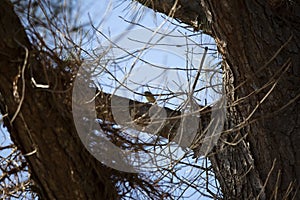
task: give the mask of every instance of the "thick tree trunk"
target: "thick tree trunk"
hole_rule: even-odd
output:
[[[299,99],[300,91],[300,59],[299,54],[300,48],[299,44],[300,40],[300,7],[299,3],[288,4],[288,0],[276,7],[265,1],[207,1],[207,8],[212,12],[212,30],[218,46],[225,59],[224,70],[227,75],[225,84],[234,86],[231,90],[228,86],[227,91],[229,95],[229,106],[235,106],[239,119],[235,120],[232,111],[230,120],[237,126],[245,126],[239,133],[246,138],[239,145],[230,147],[225,151],[217,155],[217,159],[229,162],[232,167],[228,168],[226,164],[221,165],[220,173],[226,177],[230,176],[237,185],[245,180],[246,187],[230,187],[228,183],[223,183],[224,193],[235,194],[241,193],[244,198],[252,194],[243,194],[247,191],[259,196],[263,199],[292,199],[295,194],[300,198],[299,186],[300,176],[300,153],[299,149],[300,141],[300,103]],[[237,162],[244,159],[235,159],[236,153],[226,154],[231,151],[235,152],[237,147],[247,148],[249,143],[247,151],[253,160],[250,166]],[[260,183],[256,181],[259,180],[263,187],[261,191],[252,183]],[[252,167],[239,170],[235,166]],[[239,173],[249,170],[248,174]],[[243,149],[240,153],[247,152]],[[235,132],[229,133],[229,137]],[[249,155],[238,155],[245,157]],[[251,187],[256,189],[251,191]]]
[[[229,1],[200,1],[191,1],[179,0],[176,7],[178,13],[173,16],[191,25],[197,26],[193,24],[196,16],[202,16],[205,12],[209,23],[209,32],[215,39],[218,47],[223,56],[224,61],[223,68],[225,75],[225,85],[228,99],[229,113],[226,126],[227,130],[222,137],[228,142],[219,144],[215,155],[210,157],[224,194],[224,199],[252,199],[258,197],[262,199],[300,199],[299,185],[300,181],[300,101],[300,58],[299,54],[300,48],[300,5],[298,1],[251,1],[245,0]],[[171,13],[167,8],[172,8],[173,2],[154,0],[148,1],[147,6],[164,13]],[[185,19],[180,17],[187,12]],[[189,5],[194,5],[189,10]]]
[[[21,149],[29,163],[32,176],[37,185],[35,189],[42,199],[117,199],[117,194],[114,182],[111,178],[112,171],[102,165],[85,150],[76,133],[70,109],[67,105],[65,100],[70,94],[70,90],[67,90],[69,83],[63,80],[70,80],[70,77],[63,77],[67,74],[58,73],[62,76],[55,80],[55,69],[50,69],[45,73],[54,73],[48,76],[50,80],[46,82],[45,74],[42,73],[44,65],[35,60],[34,55],[31,51],[31,47],[23,27],[14,12],[11,4],[7,1],[1,1],[0,8],[0,81],[1,105],[8,115],[4,119],[5,124],[8,128],[13,140]],[[65,87],[54,88],[53,91],[45,91],[38,88],[34,88],[31,82],[31,71],[37,82],[53,84],[60,82],[65,83]],[[65,93],[56,93],[56,91],[68,91]],[[27,50],[29,52],[28,57],[25,56]],[[62,87],[64,84],[55,84]],[[14,119],[15,112],[18,113]],[[24,93],[21,91],[25,89]]]

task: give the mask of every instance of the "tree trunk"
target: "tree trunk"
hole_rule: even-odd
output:
[[[245,0],[229,1],[201,1],[201,4],[194,0],[189,1],[181,0],[177,2],[177,12],[174,16],[197,29],[198,25],[194,25],[195,17],[200,18],[205,12],[207,21],[210,21],[208,33],[215,38],[219,51],[223,56],[224,61],[223,65],[225,86],[228,99],[229,112],[226,125],[227,129],[222,137],[227,143],[220,142],[215,155],[210,157],[222,189],[225,199],[253,199],[257,197],[261,199],[300,199],[299,185],[300,181],[300,125],[300,58],[299,54],[300,48],[300,6],[299,1],[251,1]],[[171,1],[152,0],[146,6],[168,14],[173,5]],[[180,18],[184,15],[191,18]]]
[[[300,198],[299,188],[300,174],[300,152],[299,148],[300,140],[300,103],[299,99],[300,89],[300,58],[298,53],[300,49],[299,43],[300,39],[300,7],[299,3],[291,5],[280,5],[276,8],[266,2],[234,1],[209,1],[207,6],[212,14],[212,30],[216,39],[219,49],[223,54],[225,60],[224,69],[226,76],[225,85],[233,85],[232,89],[227,87],[229,98],[229,105],[236,108],[238,119],[234,119],[233,109],[231,109],[231,121],[236,128],[245,126],[240,132],[245,139],[236,146],[228,147],[226,151],[217,155],[217,159],[229,162],[232,167],[228,168],[226,164],[221,165],[220,174],[226,177],[230,176],[232,180],[237,186],[233,187],[225,182],[222,187],[229,196],[240,193],[243,198],[251,195],[258,196],[262,199],[292,199],[295,194]],[[253,162],[246,165],[237,162],[245,159],[234,159],[238,156],[252,158]],[[256,190],[260,187],[252,183],[259,183],[263,186],[261,190]],[[229,137],[235,132],[228,132]],[[246,172],[250,170],[248,174],[238,172]],[[238,186],[240,182],[246,184]],[[236,151],[237,147],[243,150]],[[238,171],[237,167],[244,168]]]
[[[22,152],[26,157],[30,166],[31,171],[31,175],[36,184],[34,188],[42,199],[117,199],[117,191],[110,174],[116,173],[102,165],[87,152],[81,143],[75,129],[69,104],[66,103],[66,99],[71,96],[68,81],[72,79],[62,72],[56,73],[51,67],[47,69],[40,63],[35,58],[23,27],[13,10],[13,6],[7,1],[2,1],[0,5],[0,86],[0,93],[2,96],[0,104],[8,116],[4,118],[4,122],[8,129],[14,142],[21,148]],[[58,87],[48,91],[33,87],[31,81],[31,72],[37,82],[58,85]],[[44,67],[49,76],[50,80],[46,83],[46,76],[42,72]],[[55,93],[58,91],[67,91],[64,93]],[[62,75],[55,77],[55,73]],[[16,112],[18,113],[15,118],[14,116]],[[25,54],[28,50],[28,56]],[[21,91],[25,89],[24,93]]]

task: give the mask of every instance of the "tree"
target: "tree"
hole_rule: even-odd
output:
[[[297,26],[299,22],[299,1],[264,1],[260,2],[248,1],[202,1],[198,3],[194,1],[176,1],[178,10],[173,15],[198,29],[203,22],[209,25],[207,32],[215,38],[219,51],[223,56],[223,69],[225,73],[225,82],[230,114],[230,124],[227,124],[229,130],[224,139],[228,144],[222,144],[217,148],[222,149],[211,159],[221,185],[225,199],[251,199],[258,196],[262,199],[284,199],[299,198],[299,153],[298,149],[299,143],[299,130],[298,126],[299,106],[299,56],[295,53],[299,51],[299,30]],[[173,5],[168,2],[156,1],[146,2],[140,1],[148,6],[161,12],[168,13]],[[198,20],[198,24],[192,23]],[[202,18],[204,12],[206,17]]]
[[[299,199],[299,147],[299,123],[300,72],[299,68],[300,62],[298,54],[300,33],[299,24],[300,3],[296,1],[207,1],[157,1],[139,1],[156,11],[165,13],[192,26],[196,30],[202,29],[213,37],[223,58],[222,68],[224,75],[228,114],[225,129],[218,144],[209,158],[221,187],[224,199]],[[0,45],[0,75],[1,111],[4,116],[3,120],[13,139],[24,155],[35,155],[25,156],[29,164],[37,193],[44,199],[62,199],[65,195],[73,199],[118,198],[120,193],[115,186],[120,180],[126,180],[141,187],[146,191],[158,191],[148,195],[153,198],[164,197],[158,194],[160,190],[154,187],[152,182],[136,174],[118,172],[102,165],[85,150],[77,136],[71,113],[70,99],[71,93],[69,89],[74,76],[82,61],[74,58],[71,63],[62,59],[56,54],[49,54],[29,40],[10,2],[6,1],[0,5],[1,14]],[[52,92],[33,87],[31,81],[33,73],[36,82],[46,84],[52,83],[55,87]],[[52,63],[51,67],[47,66],[49,59]],[[118,131],[107,127],[110,132]],[[72,65],[71,69],[66,67]]]

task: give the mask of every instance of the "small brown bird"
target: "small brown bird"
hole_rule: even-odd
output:
[[[153,94],[149,91],[145,91],[144,94],[146,98],[148,101],[148,102],[153,103],[157,102],[156,101],[156,100]]]

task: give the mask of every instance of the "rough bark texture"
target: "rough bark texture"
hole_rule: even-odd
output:
[[[262,199],[300,199],[299,185],[300,179],[300,146],[300,104],[299,100],[300,88],[300,59],[299,55],[300,29],[300,8],[299,1],[251,1],[245,0],[229,1],[188,1],[193,7],[185,16],[196,16],[206,12],[207,19],[211,17],[211,36],[215,38],[218,47],[224,58],[225,85],[228,98],[229,111],[228,120],[226,125],[228,129],[233,128],[233,131],[226,131],[222,139],[232,143],[232,146],[221,142],[217,149],[217,155],[210,156],[223,191],[225,199],[252,199],[258,197]],[[171,12],[160,8],[171,8],[175,1],[148,1],[148,5],[152,2],[153,9],[167,13]],[[181,20],[192,25],[193,18]],[[173,16],[181,18],[181,13]],[[180,5],[184,1],[178,1]]]
[[[12,5],[7,1],[1,1],[0,6],[0,83],[1,103],[2,111],[7,112],[8,116],[4,117],[4,121],[13,139],[21,149],[24,155],[29,154],[26,157],[29,163],[33,179],[37,183],[35,189],[42,199],[117,199],[117,193],[111,177],[112,171],[103,166],[86,151],[77,136],[70,110],[64,102],[68,92],[64,93],[47,92],[33,87],[30,81],[30,71],[32,70],[37,81],[45,83],[45,74],[41,73],[43,69],[42,65],[36,60],[31,52],[31,48],[25,32],[19,20],[15,14]],[[70,80],[70,78],[61,76],[55,81],[54,70],[49,82],[54,84],[57,81]],[[13,122],[10,124],[20,102],[22,104],[19,113]],[[22,97],[23,77],[25,82],[25,93],[24,100],[22,103]],[[29,52],[27,63],[24,68],[25,53],[26,47]],[[63,92],[66,88],[54,88]],[[24,78],[21,71],[24,70]],[[18,91],[19,97],[15,92]],[[17,86],[17,90],[13,89]]]
[[[299,99],[300,89],[300,62],[299,53],[300,31],[299,27],[300,21],[300,4],[296,3],[289,5],[289,1],[283,1],[282,5],[272,6],[266,1],[207,1],[207,6],[212,14],[212,21],[213,33],[226,62],[224,71],[232,70],[232,77],[227,77],[225,84],[230,85],[230,81],[233,80],[234,89],[226,91],[231,93],[230,105],[234,105],[238,101],[245,97],[246,98],[236,105],[237,114],[247,127],[242,135],[248,134],[244,142],[249,143],[249,153],[254,161],[252,168],[248,175],[238,173],[238,178],[234,178],[235,187],[226,187],[229,183],[223,183],[224,191],[239,194],[244,197],[260,195],[260,199],[292,199],[295,194],[300,198],[299,187],[300,175],[299,171],[300,165],[300,153],[299,149],[300,139],[300,103]],[[261,191],[249,189],[258,181],[252,179],[260,179],[265,188]],[[244,166],[227,155],[230,165],[237,166]],[[236,176],[234,166],[232,170],[224,170],[226,176]],[[217,155],[217,159],[224,160],[226,153]],[[246,186],[238,187],[238,183],[244,179]],[[223,165],[222,169],[226,169],[226,165]],[[244,145],[242,143],[236,147]],[[242,154],[239,156],[248,156]],[[253,172],[256,176],[251,175]],[[229,151],[233,148],[229,147]]]

